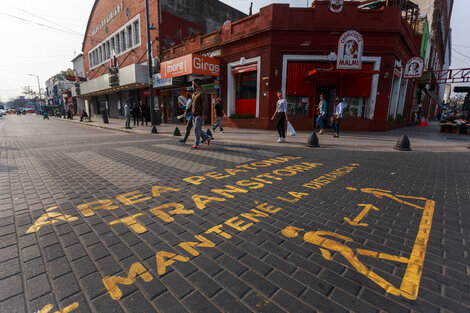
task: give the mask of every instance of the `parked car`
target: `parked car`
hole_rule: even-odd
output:
[[[1,109],[0,110],[0,116],[6,115],[7,114],[7,110]]]

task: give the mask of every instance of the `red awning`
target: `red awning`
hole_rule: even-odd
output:
[[[239,66],[232,69],[232,74],[236,74],[253,71],[257,71],[257,67],[258,68],[257,64],[251,64],[249,65]]]
[[[367,76],[377,74],[381,73],[379,72],[381,71],[372,70],[368,70],[364,69],[360,70],[356,70],[336,69],[315,69],[311,71],[304,77],[306,78],[323,77],[332,75],[351,76]]]

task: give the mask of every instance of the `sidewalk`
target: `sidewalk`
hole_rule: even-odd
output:
[[[392,151],[398,139],[402,134],[406,134],[410,140],[412,151],[455,152],[470,152],[467,148],[470,144],[470,135],[444,133],[440,133],[439,121],[431,121],[428,127],[421,127],[415,126],[398,129],[387,132],[355,132],[347,131],[341,132],[340,138],[333,138],[332,130],[328,129],[326,133],[322,135],[317,134],[321,148],[330,148],[350,150]],[[276,143],[278,136],[276,130],[265,130],[238,128],[224,128],[224,133],[213,132],[214,142],[220,141],[234,143],[276,146],[281,145],[293,146],[297,147],[301,146],[305,147],[311,132],[300,131],[293,137],[288,136],[286,143]],[[52,119],[111,130],[132,134],[143,134],[155,136],[165,136],[177,139],[182,138],[172,136],[176,126],[184,136],[185,128],[183,124],[162,124],[157,126],[157,134],[151,134],[151,126],[138,126],[128,130],[124,128],[124,120],[110,118],[108,124],[104,124],[101,118],[95,118],[90,122],[80,122],[78,116],[71,120],[60,118],[50,117]],[[194,140],[193,131],[188,140],[188,144]],[[202,129],[207,130],[210,126],[205,124]]]

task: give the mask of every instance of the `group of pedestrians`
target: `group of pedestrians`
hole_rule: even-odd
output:
[[[192,150],[196,150],[200,148],[200,143],[206,142],[209,147],[211,139],[203,129],[202,131],[203,119],[202,115],[206,98],[206,94],[202,91],[201,87],[202,81],[196,78],[192,83],[192,88],[186,91],[187,101],[186,105],[181,107],[184,111],[184,115],[186,123],[186,130],[184,138],[179,141],[184,145],[194,125],[195,142],[191,149]]]
[[[342,118],[342,114],[344,109],[344,105],[340,97],[336,97],[332,115],[331,114],[330,121],[331,127],[333,128],[334,134],[333,138],[338,138],[340,131],[340,122]],[[324,98],[324,94],[320,94],[320,101],[317,108],[317,123],[320,129],[319,134],[324,134],[325,129],[324,126],[324,121],[327,114],[327,102]]]
[[[195,79],[192,83],[192,88],[186,89],[186,97],[181,96],[178,100],[179,107],[184,111],[185,129],[185,136],[178,142],[185,144],[194,126],[195,142],[190,150],[196,150],[200,148],[200,143],[206,143],[209,147],[211,139],[206,132],[202,130],[203,120],[203,111],[205,106],[206,96],[201,87],[201,80]],[[282,143],[286,141],[286,122],[289,122],[288,113],[287,102],[280,89],[277,93],[278,100],[276,104],[276,109],[271,119],[278,118],[276,126],[279,136],[278,143]],[[124,107],[126,120],[126,129],[131,129],[130,125],[131,117],[134,119],[134,126],[139,125],[139,118],[141,118],[141,123],[148,123],[148,119],[147,115],[149,111],[147,106],[141,101],[139,105],[130,105],[128,101]],[[344,105],[340,97],[336,97],[332,113],[329,120],[331,126],[334,132],[334,138],[338,138],[340,133],[340,125],[343,115]],[[328,106],[324,94],[321,94],[319,103],[316,110],[317,116],[317,123],[320,129],[319,134],[322,135],[325,131],[325,120],[327,116]],[[214,109],[217,117],[217,123],[211,128],[214,132],[218,127],[223,134],[222,118],[225,114],[222,103],[221,98],[217,97]]]
[[[131,117],[133,120],[134,127],[139,125],[139,120],[141,123],[141,125],[144,125],[144,121],[146,126],[148,126],[149,116],[150,115],[149,108],[142,100],[139,104],[135,103],[131,105],[127,100],[125,107],[124,105],[125,120],[126,118],[125,127],[127,129],[131,129],[130,125],[131,123]]]
[[[287,102],[284,98],[281,89],[277,93],[278,100],[276,104],[276,109],[271,119],[273,121],[277,113],[278,118],[276,128],[278,132],[279,136],[278,143],[282,143],[286,141],[285,130],[286,126],[286,122],[289,121],[287,113]],[[343,116],[344,105],[340,97],[336,97],[334,105],[332,114],[329,120],[334,132],[334,138],[338,138],[340,131],[340,123]],[[324,98],[324,94],[320,94],[320,101],[317,107],[317,123],[320,129],[319,134],[324,134],[325,130],[325,119],[327,116],[327,102]]]

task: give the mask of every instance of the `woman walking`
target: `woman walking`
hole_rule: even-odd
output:
[[[288,121],[287,112],[287,102],[283,97],[282,91],[280,89],[277,93],[277,95],[279,100],[277,101],[276,110],[273,115],[271,119],[273,121],[276,114],[277,112],[278,116],[278,121],[276,127],[278,131],[279,135],[279,139],[276,142],[281,143],[285,142],[285,122]]]
[[[317,123],[320,128],[320,130],[319,134],[323,134],[324,132],[324,119],[326,115],[327,107],[327,102],[328,101],[324,100],[324,94],[320,94],[320,101],[317,108],[318,117],[317,119]]]
[[[342,117],[342,113],[344,105],[341,101],[340,97],[336,97],[336,100],[334,106],[333,115],[331,118],[332,126],[335,133],[334,138],[338,138],[339,137],[340,127],[340,122]]]

